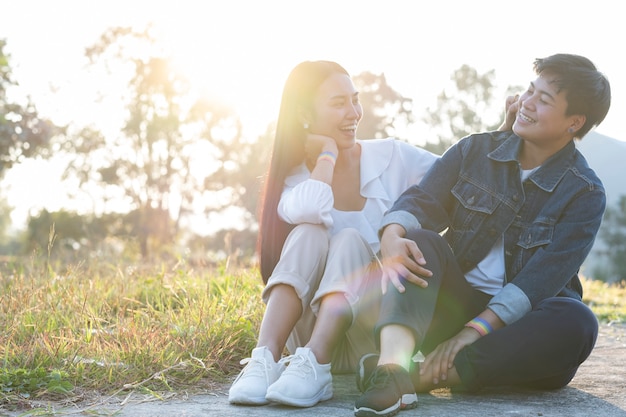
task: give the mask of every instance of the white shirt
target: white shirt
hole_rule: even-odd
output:
[[[437,156],[423,149],[392,138],[382,139],[358,140],[357,143],[361,145],[360,168],[360,193],[366,200],[363,210],[346,212],[334,209],[334,199],[330,185],[320,181],[310,179],[310,172],[304,163],[295,168],[285,181],[285,186],[278,207],[279,217],[290,224],[312,223],[325,225],[332,235],[347,227],[357,229],[368,242],[374,252],[378,252],[380,244],[377,232],[384,214],[393,204],[400,194],[410,186],[419,182],[436,159]]]
[[[465,274],[466,280],[475,288],[487,294],[494,295],[502,289],[504,283],[505,277],[504,239],[502,235],[496,242],[484,259],[478,263],[476,267]],[[523,181],[535,171],[538,167],[533,169],[521,171],[521,180]]]

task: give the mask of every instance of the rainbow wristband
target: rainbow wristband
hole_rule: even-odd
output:
[[[329,162],[333,165],[335,165],[337,157],[335,154],[329,151],[325,151],[320,153],[317,159],[317,162],[323,161],[327,161]]]
[[[484,336],[492,332],[493,330],[492,326],[485,320],[479,317],[477,317],[465,324],[465,327],[473,328],[475,330],[482,336]]]

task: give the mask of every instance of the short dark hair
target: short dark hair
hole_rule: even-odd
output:
[[[557,76],[553,82],[558,86],[558,91],[565,91],[568,104],[566,115],[582,114],[586,116],[586,122],[576,134],[576,138],[582,138],[594,127],[600,124],[604,119],[609,110],[611,99],[610,85],[606,76],[598,70],[590,60],[582,56],[570,54],[557,54],[544,58],[537,58],[534,63],[533,68],[537,75],[545,72]]]

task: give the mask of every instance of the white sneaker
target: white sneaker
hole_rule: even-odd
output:
[[[261,405],[270,403],[266,398],[267,388],[276,381],[284,369],[284,364],[275,362],[272,354],[267,347],[258,347],[252,350],[251,358],[243,359],[240,363],[246,365],[235,380],[229,390],[229,403],[234,404]]]
[[[295,354],[281,360],[280,362],[288,362],[289,364],[278,380],[268,388],[266,396],[267,400],[287,405],[301,407],[311,407],[319,402],[331,399],[333,394],[331,368],[331,364],[326,364],[320,365],[309,348],[298,347]]]

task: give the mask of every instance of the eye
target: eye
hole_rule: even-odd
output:
[[[344,100],[334,100],[331,102],[331,106],[336,108],[340,108],[344,106],[345,104]]]

